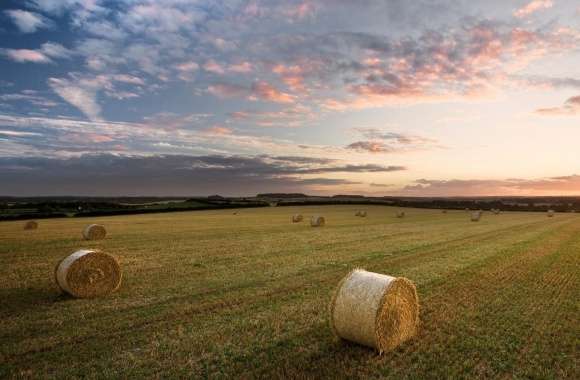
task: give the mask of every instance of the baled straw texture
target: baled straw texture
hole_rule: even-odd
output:
[[[118,289],[121,283],[122,277],[121,269],[119,263],[113,256],[97,250],[79,250],[60,261],[56,268],[55,272],[56,282],[63,291],[77,298],[93,298],[107,295]]]
[[[548,210],[547,212],[547,216],[549,217],[553,217],[555,213],[555,211],[553,210]]]
[[[38,223],[35,221],[27,221],[24,225],[24,230],[33,230],[38,228]]]
[[[324,226],[325,224],[325,218],[321,216],[312,216],[311,219],[311,226],[313,227],[317,227]]]
[[[474,211],[476,212],[472,212],[471,216],[471,220],[472,222],[476,222],[480,220],[481,216],[481,212],[479,211]]]
[[[405,216],[405,212],[403,211],[399,211],[396,213],[396,217],[399,218],[403,218]]]
[[[292,221],[293,223],[297,223],[302,221],[303,219],[303,215],[299,214],[295,214],[294,216],[293,214]]]
[[[107,233],[105,227],[101,225],[95,224],[90,224],[85,227],[83,231],[83,236],[85,240],[98,240],[103,239],[105,238]]]
[[[338,337],[376,349],[381,353],[392,350],[416,334],[419,321],[419,305],[415,286],[410,280],[371,272],[359,269],[355,269],[343,278],[338,285],[330,304],[330,321],[332,330]]]

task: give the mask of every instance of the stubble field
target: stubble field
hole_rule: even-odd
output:
[[[140,377],[167,378],[467,378],[580,378],[579,363],[580,327],[580,214],[557,214],[553,219],[539,213],[484,214],[480,222],[470,222],[467,212],[406,209],[406,218],[395,218],[396,208],[369,205],[367,218],[354,217],[356,206],[312,206],[251,209],[208,211],[92,218],[40,220],[38,230],[23,231],[23,222],[0,222],[0,378],[129,378]],[[421,307],[420,335],[391,353],[379,356],[369,349],[337,340],[329,329],[327,308],[334,286],[354,267],[411,279],[417,286]],[[53,280],[54,266],[60,259],[80,248],[99,248],[119,258],[124,276],[120,290],[105,299],[79,300],[62,295]],[[106,240],[91,242],[81,240],[81,229],[88,223],[103,223],[109,232]],[[309,215],[325,215],[328,224],[321,228],[309,227]],[[291,215],[302,212],[305,222],[291,224]]]

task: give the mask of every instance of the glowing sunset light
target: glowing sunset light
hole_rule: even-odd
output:
[[[225,2],[184,0],[88,1],[26,0],[1,2],[0,8],[0,195],[129,195],[251,195],[261,192],[299,192],[311,194],[346,194],[432,196],[526,195],[580,195],[580,9],[576,0],[460,1],[440,0],[431,5],[413,1],[237,0]],[[100,179],[90,190],[74,185],[92,176]]]

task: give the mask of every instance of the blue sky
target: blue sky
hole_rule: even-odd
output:
[[[474,1],[332,0],[263,1],[141,0],[110,1],[92,0],[25,0],[0,3],[0,195],[200,195],[207,194],[246,195],[269,191],[300,191],[313,194],[360,193],[375,195],[580,195],[580,160],[576,149],[580,136],[580,3],[570,0]]]

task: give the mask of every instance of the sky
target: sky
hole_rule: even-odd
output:
[[[427,196],[543,195],[580,195],[580,2],[576,0],[413,0],[224,0],[3,0],[0,4],[0,195],[145,195],[186,196],[215,194],[244,196],[267,192],[299,192],[322,195],[345,194]]]

